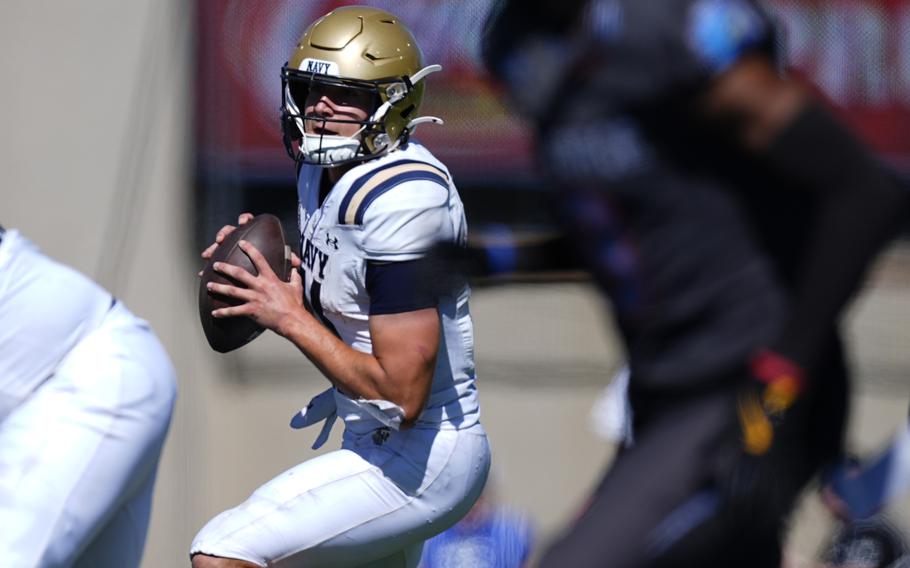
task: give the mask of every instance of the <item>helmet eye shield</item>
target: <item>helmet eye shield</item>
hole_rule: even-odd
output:
[[[331,166],[352,161],[378,158],[406,144],[416,125],[428,122],[442,123],[438,118],[417,116],[425,89],[422,81],[428,74],[442,69],[439,65],[423,65],[423,56],[412,33],[392,13],[366,6],[341,6],[322,16],[305,29],[282,69],[282,96],[281,121],[287,151],[296,161],[314,165]],[[320,88],[327,108],[312,93]],[[360,126],[340,121],[363,118]],[[368,112],[346,112],[355,109]]]
[[[281,127],[286,150],[293,159],[319,165],[331,165],[378,156],[393,150],[406,141],[414,126],[426,122],[443,123],[434,117],[412,117],[419,104],[423,89],[416,84],[427,75],[442,69],[438,64],[420,68],[416,73],[370,80],[345,78],[332,74],[294,68],[286,63],[281,69],[282,85]],[[324,157],[327,153],[333,153],[331,160]]]
[[[284,99],[285,107],[290,111],[296,110],[297,116],[303,116],[308,108],[314,106],[324,98],[329,100],[334,107],[346,107],[360,110],[368,117],[372,115],[381,103],[380,91],[381,87],[379,82],[364,82],[302,72],[285,68],[282,73],[283,80],[285,84]]]
[[[282,126],[286,148],[292,157],[298,156],[301,149],[310,156],[310,162],[325,165],[331,165],[354,159],[364,159],[371,152],[364,144],[365,135],[375,136],[383,132],[383,122],[374,119],[375,110],[381,106],[380,90],[383,81],[358,81],[291,69],[286,66],[282,69]],[[353,153],[349,158],[345,153]]]

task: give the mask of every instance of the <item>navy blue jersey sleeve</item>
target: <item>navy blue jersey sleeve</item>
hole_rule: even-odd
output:
[[[435,308],[438,304],[438,299],[434,294],[431,287],[422,282],[422,275],[428,273],[422,269],[423,258],[414,260],[391,262],[367,261],[366,276],[366,287],[370,300],[370,315],[378,315],[400,313],[429,308]]]

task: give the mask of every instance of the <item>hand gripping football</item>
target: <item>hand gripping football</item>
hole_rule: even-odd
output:
[[[212,266],[217,262],[223,262],[240,267],[255,275],[259,274],[251,260],[238,245],[240,240],[247,241],[259,250],[278,277],[288,282],[291,274],[291,251],[287,244],[282,226],[278,218],[269,214],[261,214],[232,231],[216,249],[201,275],[199,293],[199,313],[204,333],[211,347],[218,352],[225,353],[241,347],[256,338],[264,329],[248,317],[213,318],[211,314],[213,310],[243,303],[238,300],[207,291],[207,283],[212,282],[243,287],[241,283],[215,271]]]

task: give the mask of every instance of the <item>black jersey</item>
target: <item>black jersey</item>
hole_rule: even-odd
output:
[[[566,230],[575,241],[587,266],[611,296],[637,385],[662,389],[683,388],[730,373],[758,348],[772,342],[784,322],[794,264],[803,234],[805,203],[795,203],[788,189],[730,146],[720,134],[695,123],[691,105],[700,89],[739,58],[756,52],[773,58],[774,34],[768,17],[753,3],[746,0],[598,0],[587,3],[577,35],[559,46],[567,68],[545,106],[539,106],[539,160],[557,193]],[[521,60],[521,41],[516,41],[515,55],[505,56],[504,78],[523,66],[508,62],[510,57]]]

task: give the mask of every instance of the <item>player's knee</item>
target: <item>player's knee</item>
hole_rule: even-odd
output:
[[[213,557],[201,554],[192,555],[192,568],[217,568],[223,566],[219,562],[226,559]]]
[[[203,554],[197,554],[192,557],[192,568],[260,568],[258,565],[245,561],[234,559],[210,556]]]

